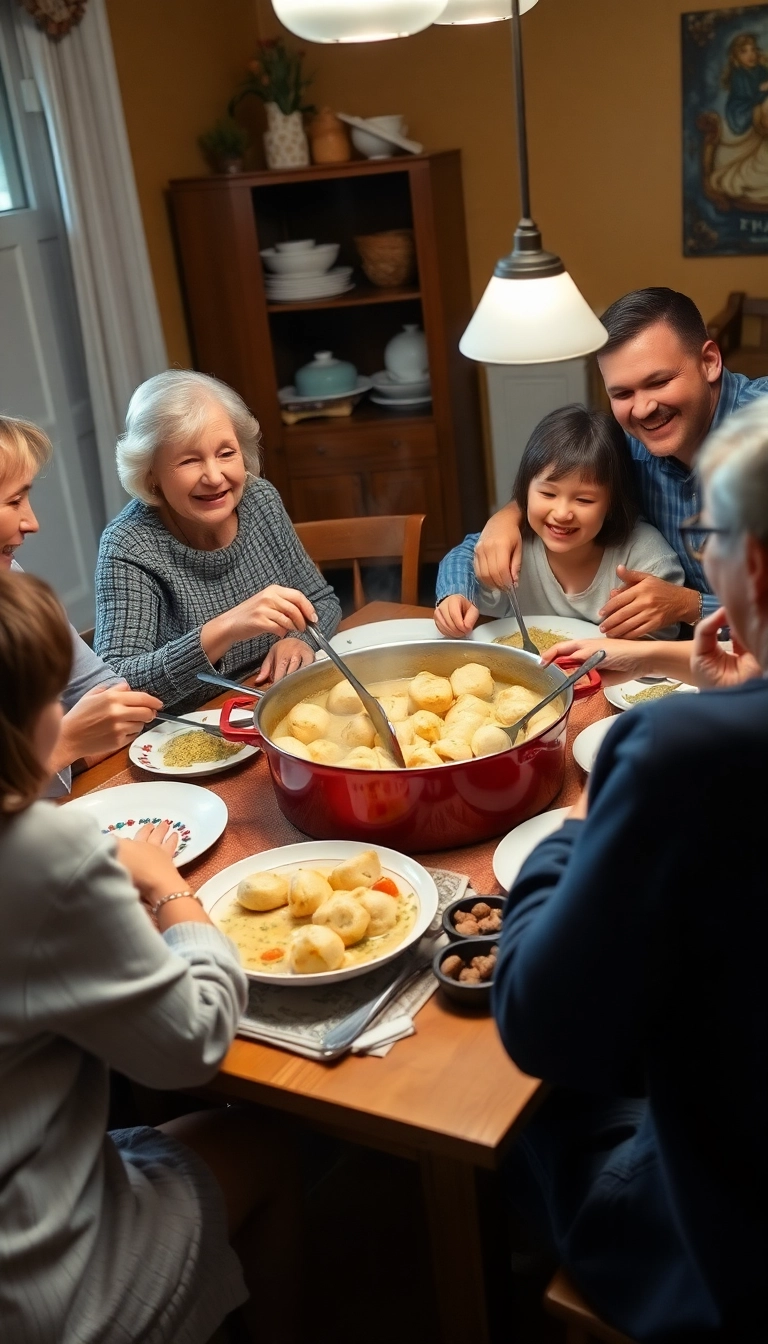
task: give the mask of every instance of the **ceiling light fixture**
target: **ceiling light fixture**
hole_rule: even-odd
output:
[[[350,43],[387,40],[411,35],[429,27],[445,7],[445,0],[273,0],[274,11],[283,26],[302,39],[318,43]]]
[[[435,22],[438,25],[477,25],[511,18],[512,12],[512,0],[450,0]],[[536,4],[538,0],[520,0],[520,13],[524,14]]]
[[[580,357],[601,348],[607,339],[607,332],[581,294],[558,256],[543,250],[541,234],[530,213],[527,142],[520,23],[521,0],[512,0],[512,30],[517,122],[517,142],[522,216],[515,230],[513,252],[498,261],[492,277],[458,346],[462,353],[475,361],[491,364],[538,364]]]

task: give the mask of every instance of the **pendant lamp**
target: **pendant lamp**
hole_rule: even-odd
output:
[[[512,13],[512,0],[450,0],[435,22],[438,25],[477,25],[510,18]],[[536,4],[538,0],[520,0],[520,13],[524,14]]]
[[[445,7],[446,0],[273,0],[273,8],[282,25],[302,39],[318,43],[349,43],[384,40],[411,35],[429,27]]]
[[[458,346],[462,353],[475,361],[492,364],[533,364],[553,362],[579,357],[601,348],[609,336],[577,288],[558,256],[543,250],[540,231],[530,215],[527,144],[520,23],[521,0],[512,0],[512,30],[517,121],[517,137],[522,215],[515,232],[512,253],[498,261],[492,277]]]

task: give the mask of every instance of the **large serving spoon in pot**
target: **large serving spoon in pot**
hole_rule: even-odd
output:
[[[355,676],[343,660],[315,624],[307,622],[306,632],[316,647],[325,653],[357,693],[375,728],[385,749],[391,753],[397,766],[406,768],[402,750],[394,728],[380,704],[375,698]]]
[[[569,676],[557,687],[540,700],[537,704],[517,721],[509,726],[501,725],[510,738],[513,746],[520,733],[540,710],[557,698],[584,676],[589,674],[606,656],[605,649],[600,649],[583,662],[576,671]]]
[[[522,646],[525,651],[535,654],[538,658],[540,651],[531,639],[524,620],[514,583],[511,583],[507,590],[507,594],[512,604],[522,641]]]

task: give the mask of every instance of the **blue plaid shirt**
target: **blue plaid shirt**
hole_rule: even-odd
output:
[[[663,535],[679,557],[685,576],[686,586],[703,594],[702,615],[715,612],[720,604],[709,588],[702,566],[687,554],[679,528],[686,518],[700,510],[697,478],[694,473],[673,457],[655,457],[635,438],[626,436],[634,464],[643,517]],[[473,555],[480,533],[469,536],[443,559],[439,568],[437,587],[437,602],[454,593],[461,593],[473,600],[474,584]],[[768,396],[768,377],[751,380],[724,368],[719,400],[710,428],[714,430],[731,414],[761,396]]]
[[[693,560],[686,551],[679,528],[686,518],[698,512],[700,508],[697,475],[673,457],[655,457],[639,440],[627,435],[627,440],[635,466],[635,474],[643,516],[660,531],[678,555],[685,574],[686,586],[703,594],[702,614],[707,615],[715,611],[720,604],[716,596],[712,594],[700,563]],[[768,396],[768,377],[751,380],[724,368],[719,399],[709,431],[717,429],[728,416],[761,396]]]

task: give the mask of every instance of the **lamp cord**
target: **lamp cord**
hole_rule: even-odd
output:
[[[521,214],[524,219],[531,219],[530,208],[528,155],[522,52],[522,40],[520,20],[519,0],[512,0],[512,38],[516,107],[516,123],[521,206]]]

